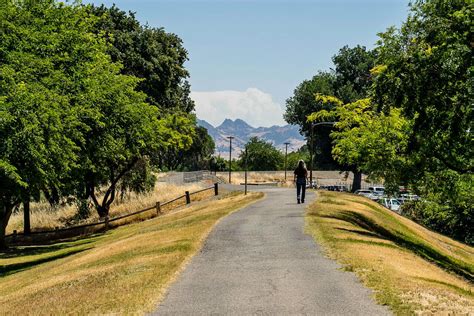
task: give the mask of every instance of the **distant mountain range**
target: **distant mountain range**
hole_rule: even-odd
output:
[[[233,150],[233,156],[237,157],[243,149],[250,138],[255,136],[266,141],[271,143],[280,150],[285,150],[284,142],[289,142],[288,152],[295,151],[305,144],[304,138],[300,135],[298,127],[293,125],[262,127],[254,128],[241,119],[232,120],[230,119],[225,119],[223,123],[216,127],[205,121],[198,119],[198,125],[207,129],[210,136],[213,138],[216,145],[216,154],[220,154],[222,157],[227,158],[229,151],[229,141],[228,136],[232,136],[235,137],[232,142]]]

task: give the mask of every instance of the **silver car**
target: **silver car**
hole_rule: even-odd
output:
[[[381,198],[376,201],[385,207],[397,213],[400,213],[401,209],[400,211],[401,204],[400,201],[394,198]]]
[[[359,189],[361,190],[357,190],[353,193],[364,196],[370,199],[375,200],[378,198],[371,190],[363,189]]]

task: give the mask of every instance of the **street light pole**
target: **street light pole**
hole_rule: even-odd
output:
[[[288,146],[290,143],[288,142],[283,143],[285,144],[285,182],[287,179],[287,152]]]
[[[311,123],[311,151],[309,154],[311,158],[311,170],[309,171],[310,185],[311,186],[313,186],[313,158],[314,152],[313,154],[314,148],[313,135],[313,131],[314,127],[323,125],[328,126],[332,126],[338,122],[319,122],[317,123]]]
[[[313,133],[314,135],[314,127],[324,125],[329,126],[333,126],[333,125],[338,122],[320,122],[316,123],[312,123],[310,129],[311,127],[310,134],[311,135],[310,138],[311,145],[310,154],[310,185],[312,188],[313,183],[312,176],[313,166],[314,146]]]
[[[235,139],[233,138],[235,137],[231,136],[226,137],[228,138],[230,143],[229,150],[229,184],[231,184],[231,173],[232,157],[232,139]]]

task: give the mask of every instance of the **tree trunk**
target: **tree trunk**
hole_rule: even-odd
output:
[[[6,249],[7,247],[6,241],[5,238],[6,228],[13,209],[13,206],[2,206],[3,209],[1,210],[0,217],[0,249]]]
[[[0,223],[0,250],[8,248],[7,247],[5,237],[5,232],[6,228],[3,224],[3,220],[2,218],[2,223]]]
[[[45,197],[48,201],[51,207],[57,207],[60,201],[60,198],[58,189],[54,187],[52,187],[51,190],[46,188],[45,188],[42,190]]]
[[[109,211],[109,209],[105,207],[104,207],[101,205],[97,205],[96,207],[98,214],[100,218],[103,218],[108,215]]]
[[[351,192],[355,192],[357,190],[361,189],[362,172],[356,170],[352,172],[354,176],[353,179],[352,188]]]
[[[23,203],[24,221],[24,233],[25,235],[29,235],[31,233],[30,216],[30,197],[28,196],[24,199]]]

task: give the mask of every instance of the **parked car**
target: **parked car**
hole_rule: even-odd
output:
[[[421,198],[417,195],[408,193],[403,193],[402,195],[401,193],[398,199],[402,204],[406,202],[407,201],[415,201],[420,199]]]
[[[348,186],[344,185],[322,185],[318,187],[320,188],[318,189],[324,189],[330,191],[348,192],[349,190]]]
[[[374,195],[372,191],[367,189],[360,189],[353,192],[356,194],[364,196],[370,199],[374,200],[378,198],[376,195]]]
[[[373,192],[373,194],[379,196],[383,196],[385,192],[385,188],[382,186],[372,186],[368,188],[369,190]]]
[[[312,180],[312,183],[309,182],[311,181],[307,181],[306,188],[317,188],[317,182],[316,180]]]
[[[400,213],[401,209],[400,211],[401,202],[394,198],[381,198],[376,201],[385,207],[395,212]]]

